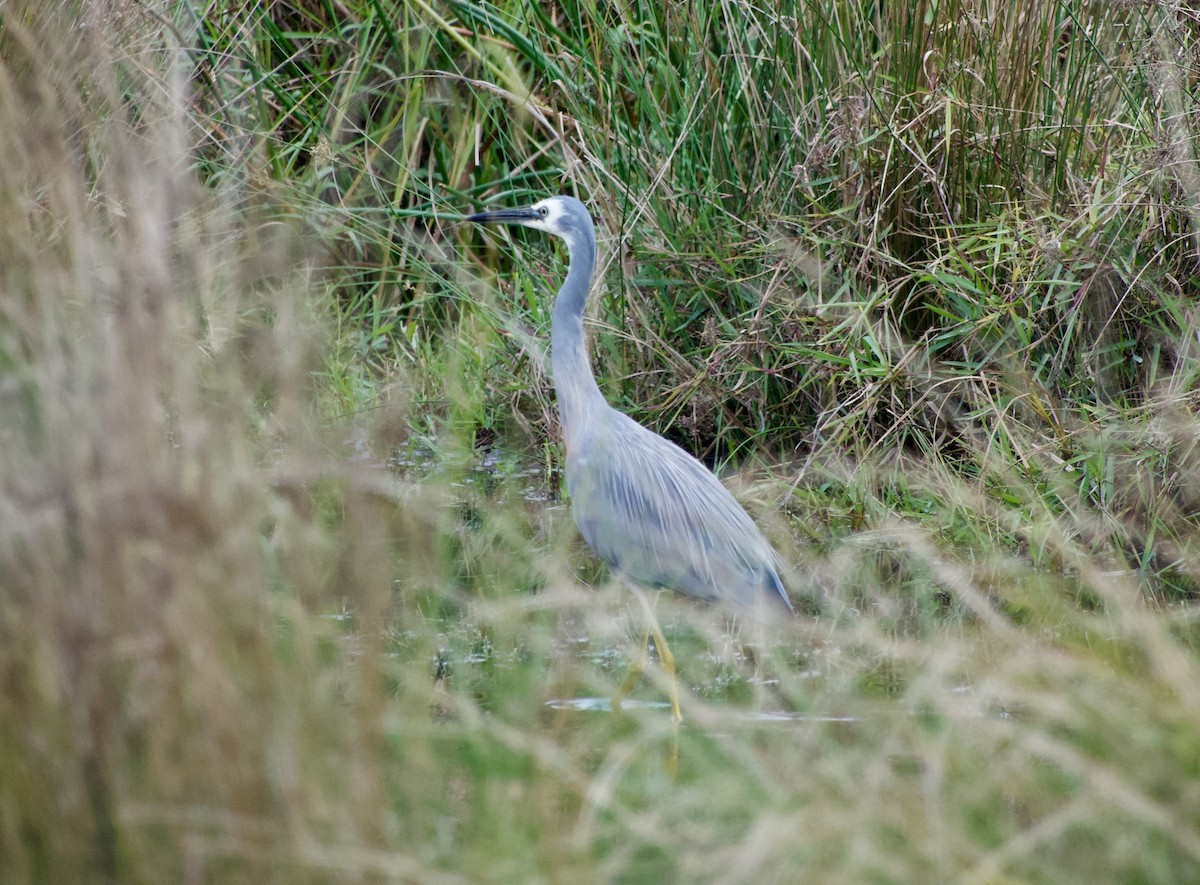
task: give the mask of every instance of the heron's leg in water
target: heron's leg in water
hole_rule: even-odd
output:
[[[650,624],[650,632],[654,639],[660,662],[668,676],[668,692],[674,721],[678,724],[683,721],[678,698],[678,688],[674,657],[663,635],[652,608],[647,605],[646,609]]]
[[[655,615],[652,603],[648,601],[644,592],[637,588],[630,588],[642,607],[646,625],[639,647],[638,655],[631,664],[614,697],[612,705],[614,710],[619,711],[621,701],[641,676],[644,671],[647,657],[647,645],[649,638],[653,637],[660,662],[668,677],[668,693],[674,721],[678,723],[683,720],[678,698],[678,689],[674,657],[668,645]]]
[[[648,623],[643,632],[635,657],[629,665],[623,678],[612,699],[612,709],[616,712],[620,712],[622,702],[639,680],[644,672],[647,660],[647,646],[651,631]]]

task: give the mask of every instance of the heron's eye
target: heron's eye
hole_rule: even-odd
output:
[[[538,208],[538,212],[541,217],[546,217],[548,213],[548,209],[544,206]]]

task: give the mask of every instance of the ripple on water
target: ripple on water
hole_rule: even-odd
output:
[[[751,722],[838,723],[852,723],[862,721],[860,716],[803,713],[790,711],[743,711],[722,709],[722,717]],[[552,699],[545,702],[545,706],[557,710],[571,710],[581,712],[612,712],[611,697],[580,697]],[[624,699],[622,703],[622,709],[670,709],[670,704],[666,701],[655,701],[632,699]]]

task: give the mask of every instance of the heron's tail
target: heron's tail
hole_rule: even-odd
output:
[[[771,569],[766,572],[766,579],[764,583],[764,589],[772,601],[778,601],[782,603],[790,613],[794,613],[794,609],[780,578],[776,570]]]

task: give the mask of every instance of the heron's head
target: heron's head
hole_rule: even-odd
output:
[[[564,239],[571,250],[580,245],[594,243],[594,230],[592,220],[587,210],[579,200],[566,195],[549,197],[528,207],[490,211],[468,216],[466,220],[478,223],[494,223],[522,226],[546,232]]]

